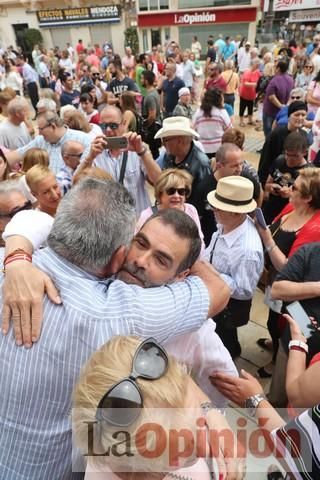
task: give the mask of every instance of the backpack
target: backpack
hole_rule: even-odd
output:
[[[273,77],[271,76],[264,76],[264,75],[259,78],[256,89],[257,97],[262,97],[265,93],[268,85],[270,81]]]

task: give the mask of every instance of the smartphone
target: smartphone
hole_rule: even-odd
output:
[[[258,223],[263,229],[267,229],[267,225],[262,211],[261,208],[256,208],[255,211],[255,216]]]
[[[310,319],[301,305],[299,301],[296,301],[286,306],[286,309],[290,316],[296,321],[300,328],[303,334],[306,338],[310,337],[313,327],[311,323]]]
[[[114,150],[120,149],[118,150],[127,150],[128,148],[128,141],[127,137],[122,137],[105,137],[105,139],[107,146],[106,148]]]

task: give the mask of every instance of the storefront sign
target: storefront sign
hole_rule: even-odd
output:
[[[301,10],[308,9],[313,9],[318,6],[320,7],[320,0],[274,0],[273,5],[273,10],[276,11]],[[270,2],[265,2],[265,6],[264,11],[267,11],[267,4]]]
[[[216,16],[215,14],[208,12],[204,12],[206,13],[194,13],[190,14],[186,13],[181,15],[177,14],[174,15],[174,23],[180,25],[190,25],[194,24],[213,23],[215,22]]]
[[[314,10],[310,10],[300,11],[301,10],[295,11],[291,11],[289,15],[289,22],[307,22],[320,21],[320,9],[312,9]]]
[[[210,9],[202,11],[180,11],[164,13],[140,13],[138,16],[138,27],[167,26],[173,25],[182,26],[201,25],[217,23],[224,23],[255,22],[256,20],[257,11],[256,7],[244,7],[244,8],[224,10]]]
[[[78,8],[42,10],[37,12],[37,15],[40,27],[48,27],[83,24],[89,24],[111,22],[120,22],[120,7],[116,5],[110,5],[106,6],[84,7]]]

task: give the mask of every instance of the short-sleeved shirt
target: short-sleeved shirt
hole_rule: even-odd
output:
[[[205,82],[205,86],[206,90],[216,88],[221,89],[224,93],[226,90],[227,84],[222,75],[218,75],[220,76],[216,79],[212,79],[210,78]]]
[[[127,77],[126,76],[123,80],[113,79],[109,84],[107,88],[107,91],[111,91],[116,97],[120,96],[123,92],[129,91],[138,92],[139,90],[136,84],[131,78]]]
[[[193,84],[193,77],[196,73],[195,69],[194,64],[191,60],[187,60],[187,62],[181,64],[182,66],[182,78],[185,83],[185,86],[191,88]]]
[[[232,126],[232,124],[229,116],[224,108],[220,109],[216,107],[212,107],[210,114],[210,116],[205,116],[203,110],[200,108],[197,110],[193,118],[193,123],[195,130],[199,133],[200,137],[199,139],[203,146],[206,153],[215,153],[221,145],[222,137],[225,131]]]
[[[162,90],[164,94],[164,109],[167,114],[172,114],[173,111],[178,102],[179,98],[178,96],[178,92],[180,88],[185,87],[185,83],[180,77],[175,77],[171,80],[165,79],[162,86]]]
[[[63,92],[60,97],[60,102],[61,106],[69,105],[73,105],[74,107],[78,108],[80,101],[80,92],[76,90],[74,90],[71,92],[63,91]]]
[[[24,122],[17,126],[13,124],[7,119],[0,124],[0,145],[1,145],[11,150],[14,150],[20,147],[22,147],[29,143],[32,139],[26,126]]]
[[[267,87],[263,105],[263,111],[265,114],[274,118],[280,109],[271,103],[268,97],[274,94],[280,102],[284,105],[287,103],[290,95],[290,93],[294,86],[294,82],[292,77],[288,74],[283,74],[275,75],[270,81]]]
[[[38,148],[43,149],[47,151],[49,155],[49,167],[56,175],[59,171],[65,164],[61,155],[61,148],[64,143],[71,140],[76,141],[82,144],[85,148],[82,157],[83,160],[88,156],[90,149],[91,144],[91,140],[90,136],[86,133],[72,129],[66,128],[65,134],[62,136],[56,144],[52,144],[46,141],[42,135],[36,136],[34,140],[33,140],[23,147],[17,149],[18,153],[24,155],[29,149],[34,148]]]
[[[256,86],[248,86],[243,83],[248,82],[257,83],[261,75],[260,71],[258,70],[253,71],[251,70],[246,70],[243,74],[241,78],[240,88],[239,91],[240,97],[246,100],[254,100],[256,97]]]
[[[209,47],[207,51],[207,59],[210,59],[211,64],[212,63],[216,61],[216,51],[214,47]]]

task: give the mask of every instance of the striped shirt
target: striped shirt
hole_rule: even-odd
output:
[[[233,127],[227,111],[223,108],[212,107],[210,116],[205,116],[203,111],[199,108],[196,112],[193,118],[193,126],[200,136],[199,140],[202,144],[206,153],[215,153],[221,145],[221,139],[226,129]]]
[[[195,277],[163,287],[147,289],[127,285],[120,281],[100,281],[76,267],[46,248],[34,254],[34,263],[49,274],[59,289],[63,304],[56,306],[45,297],[44,304],[44,316],[41,338],[30,350],[15,346],[11,332],[6,336],[0,336],[0,424],[0,478],[4,480],[66,480],[71,478],[72,433],[70,416],[71,394],[81,368],[91,355],[113,336],[131,334],[143,337],[152,336],[162,342],[176,335],[198,329],[207,317],[209,302],[208,292],[201,280]]]
[[[141,212],[150,206],[151,204],[145,185],[145,172],[141,158],[134,152],[128,150],[128,158],[124,178],[124,185],[132,195],[135,200],[137,217],[139,217]],[[94,166],[99,167],[107,172],[117,181],[119,181],[123,156],[123,152],[116,158],[110,154],[109,150],[105,150],[103,153],[97,156],[94,162]]]
[[[61,148],[64,143],[71,140],[76,141],[80,143],[86,147],[81,158],[84,159],[88,156],[90,150],[91,142],[89,135],[83,132],[67,128],[65,133],[59,140],[56,144],[52,144],[45,140],[43,136],[41,135],[36,136],[35,139],[30,142],[26,145],[16,150],[23,156],[29,149],[34,148],[39,148],[43,149],[47,151],[49,155],[49,167],[56,175],[65,164],[61,155]]]
[[[264,264],[264,260],[263,247],[258,233],[250,217],[247,217],[245,221],[237,228],[226,234],[222,234],[222,226],[218,224],[218,230],[213,235],[210,243],[206,251],[206,257],[221,275],[231,289],[231,297],[240,300],[247,300],[251,299],[263,270]]]
[[[274,442],[277,452],[277,459],[283,463],[287,471],[291,473],[290,477],[299,480],[319,480],[320,476],[320,405],[315,406],[315,407],[308,409],[279,429],[272,432],[271,436]]]
[[[62,194],[64,195],[68,192],[72,185],[72,180],[74,172],[75,171],[66,165],[64,165],[59,171],[56,176],[56,179],[60,187]]]

